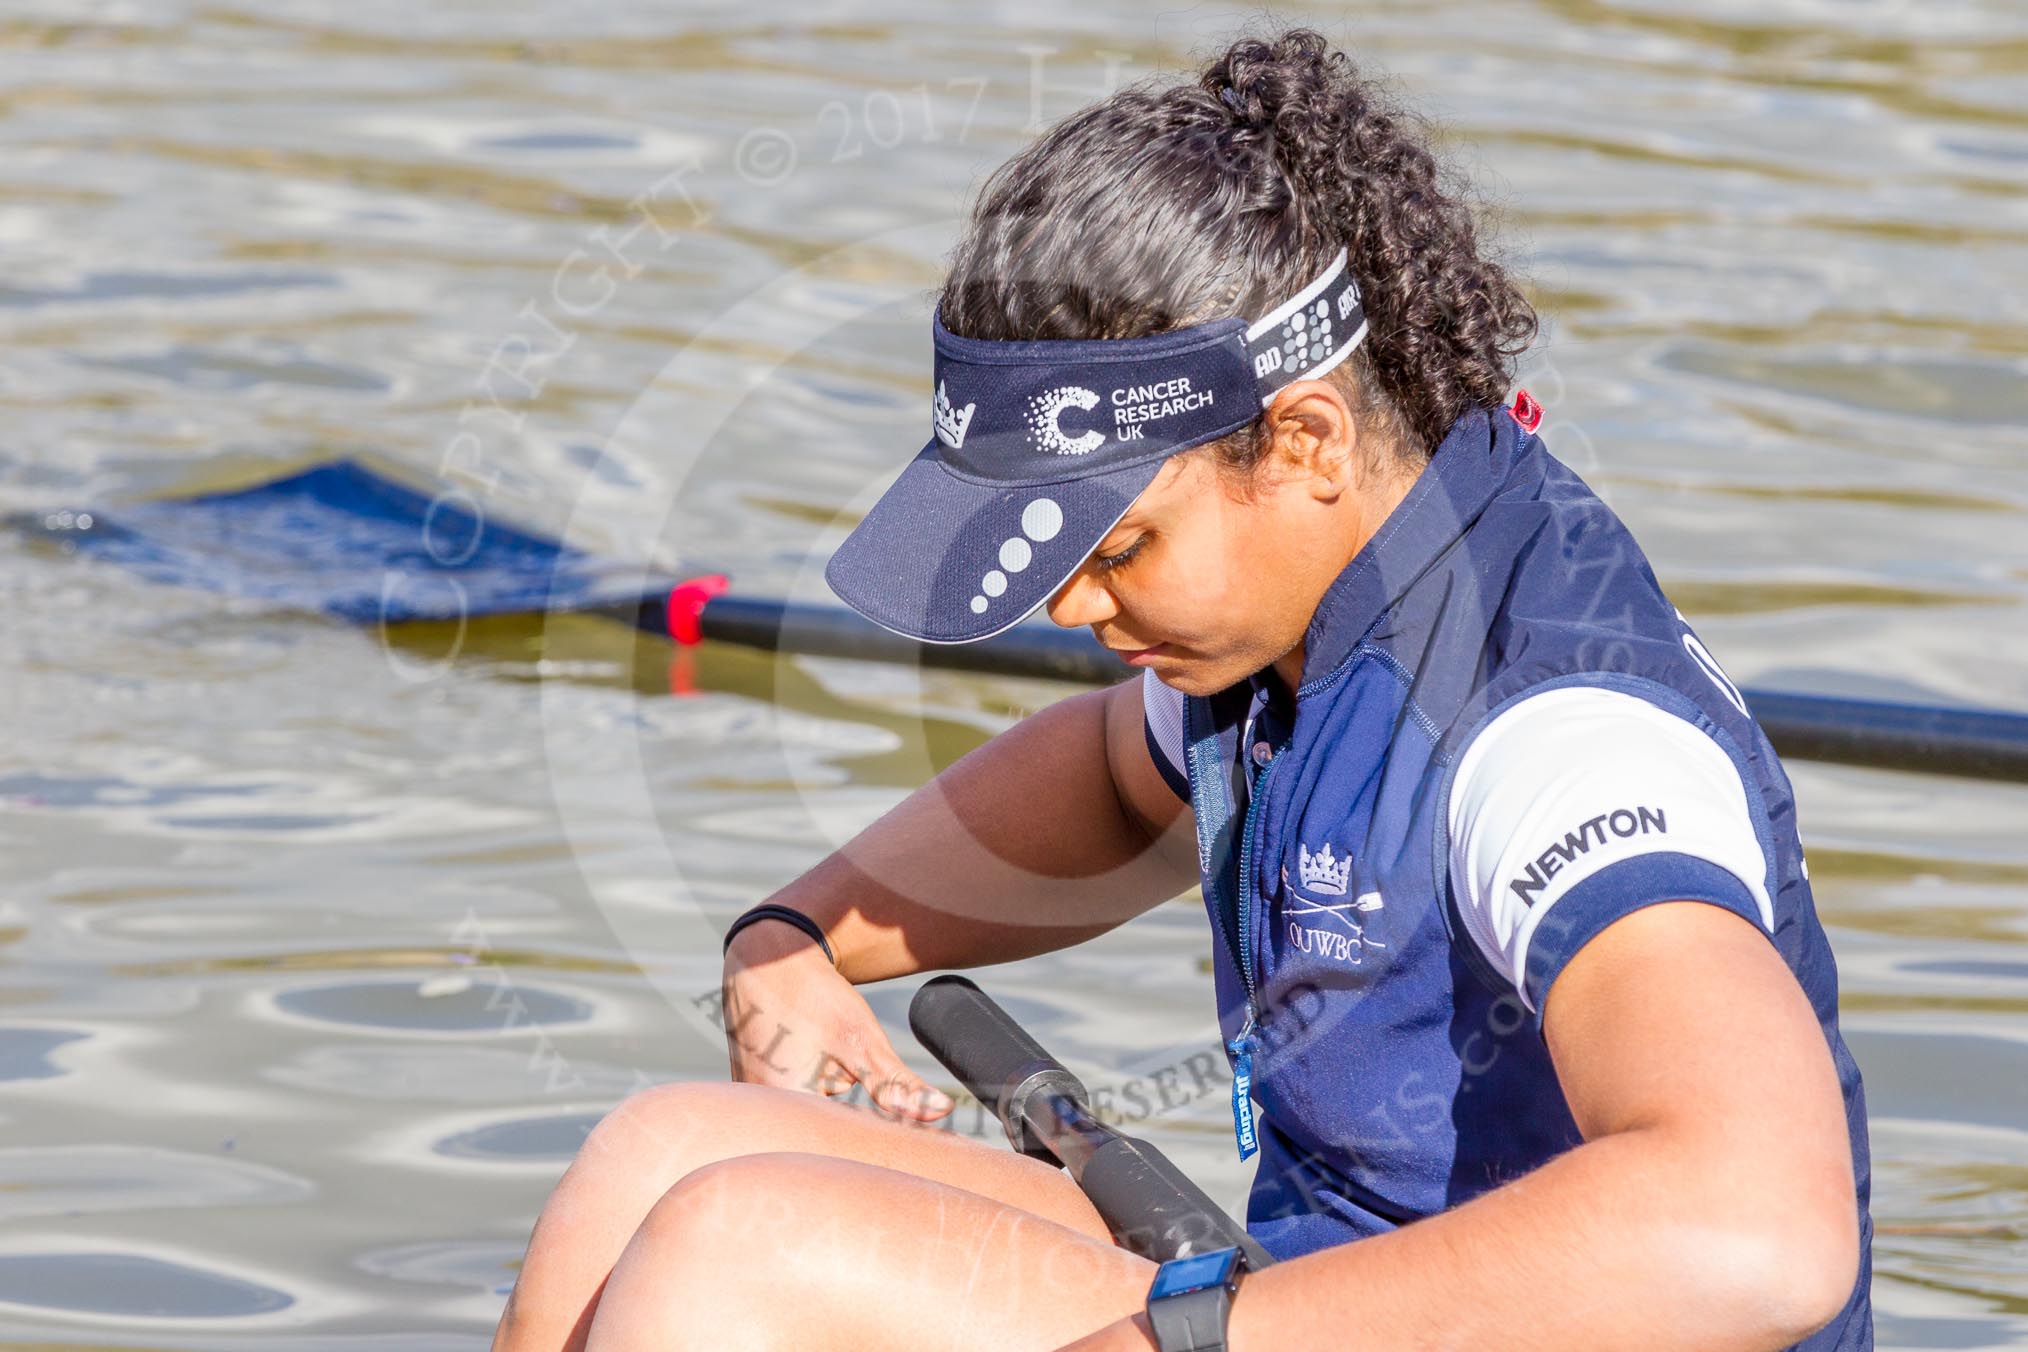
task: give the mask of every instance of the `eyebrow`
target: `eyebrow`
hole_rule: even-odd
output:
[[[1132,508],[1110,527],[1100,539],[1095,549],[1101,549],[1120,532],[1135,532],[1145,529],[1145,522],[1140,516],[1138,506]]]

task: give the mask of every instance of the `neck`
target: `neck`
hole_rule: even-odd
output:
[[[1420,473],[1403,473],[1363,484],[1350,515],[1350,528],[1330,570],[1318,592],[1319,600],[1330,585],[1365,547],[1406,496]],[[1305,641],[1299,637],[1295,645],[1270,665],[1292,695],[1301,685],[1306,652]]]
[[[1272,664],[1272,668],[1285,686],[1292,694],[1300,685],[1306,645],[1299,639],[1296,645]]]

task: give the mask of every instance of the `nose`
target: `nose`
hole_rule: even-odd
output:
[[[1119,615],[1119,607],[1111,592],[1093,576],[1088,568],[1080,568],[1047,603],[1047,611],[1051,620],[1061,627],[1075,628],[1099,624]]]

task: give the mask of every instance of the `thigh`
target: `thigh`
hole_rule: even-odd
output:
[[[614,1267],[588,1334],[590,1352],[653,1347],[796,1348],[1053,1349],[1140,1309],[1155,1267],[1144,1259],[1022,1208],[916,1174],[831,1156],[782,1153],[744,1156],[693,1171],[654,1205]]]
[[[601,1177],[624,1196],[629,1230],[665,1190],[695,1168],[746,1154],[788,1152],[828,1156],[886,1168],[954,1186],[1025,1210],[1108,1243],[1109,1231],[1090,1203],[1062,1170],[997,1145],[989,1145],[942,1125],[891,1118],[874,1109],[797,1091],[750,1084],[700,1082],[658,1086],[633,1095],[613,1110],[591,1134],[570,1173]]]

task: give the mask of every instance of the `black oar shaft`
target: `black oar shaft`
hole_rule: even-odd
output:
[[[1084,1086],[978,987],[963,977],[945,974],[925,983],[911,1002],[910,1024],[918,1039],[980,1102],[995,1112],[1018,1150],[1061,1163],[1089,1198],[1119,1245],[1156,1262],[1234,1245],[1246,1250],[1250,1266],[1263,1267],[1271,1260],[1247,1232],[1150,1143],[1113,1131],[1091,1112]]]
[[[884,630],[846,609],[723,596],[712,601],[703,612],[702,629],[705,637],[752,646],[814,655],[858,658],[1015,676],[1087,683],[1114,683],[1133,672],[1094,641],[1088,632],[1022,625],[972,644],[928,644]]]
[[[1780,754],[1803,759],[1990,779],[2028,781],[2028,715],[1980,709],[1964,709],[1750,689],[1741,693]]]
[[[1743,696],[1779,753],[1799,759],[2028,783],[2028,714],[1749,689]],[[1087,683],[1113,683],[1134,673],[1094,641],[1088,632],[1024,624],[987,639],[964,645],[925,644],[884,630],[846,609],[726,595],[706,603],[696,621],[703,637],[757,648]],[[644,628],[667,633],[667,606],[657,597],[643,603],[637,622]]]

